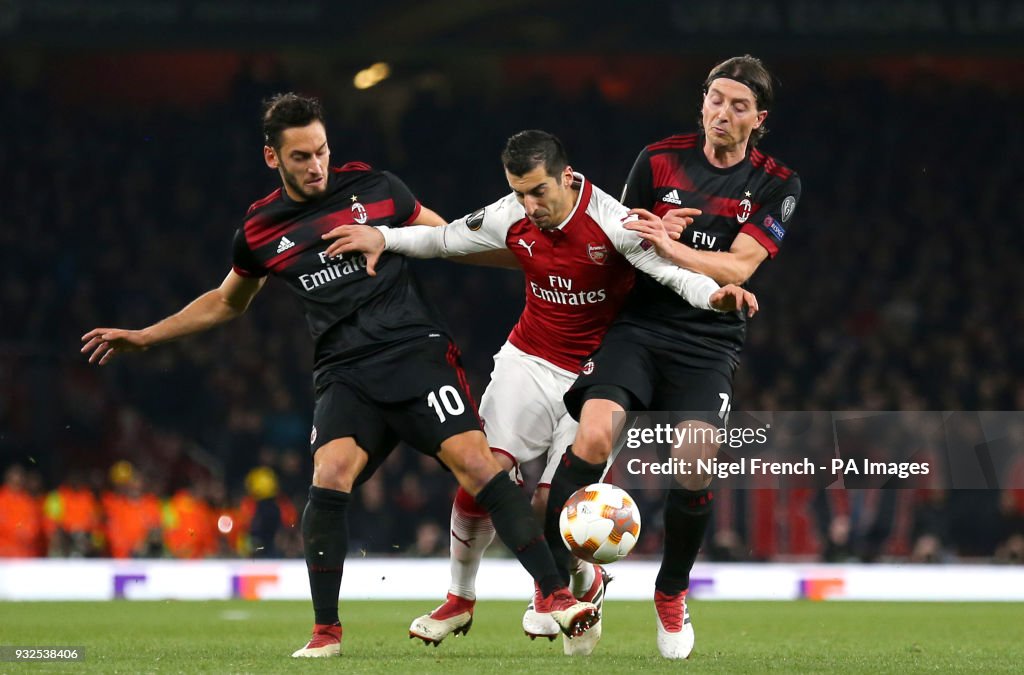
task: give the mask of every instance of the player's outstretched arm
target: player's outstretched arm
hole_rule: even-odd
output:
[[[626,213],[617,203],[615,208],[601,219],[600,224],[614,246],[634,267],[669,288],[693,306],[700,309],[722,311],[712,304],[712,296],[720,290],[719,285],[710,277],[681,267],[658,255],[653,248],[644,244],[651,239],[640,237],[640,233],[628,227],[639,215]],[[671,239],[657,216],[646,211],[640,217],[647,219],[649,227],[659,227],[665,240]]]
[[[671,209],[662,220],[643,209],[633,209],[629,212],[638,216],[638,220],[626,224],[625,228],[636,232],[639,236],[653,245],[658,255],[684,268],[707,275],[720,284],[741,284],[747,281],[757,268],[768,256],[767,250],[752,237],[742,232],[737,235],[729,251],[705,251],[697,250],[673,240],[670,231],[682,223],[692,224],[692,209]]]
[[[446,257],[462,263],[510,269],[518,269],[518,264],[513,254],[503,247],[499,250],[488,244],[486,248],[470,247],[473,252],[468,254],[450,253],[445,245],[446,233],[434,233],[433,230],[449,226],[443,222],[408,226],[396,230],[386,227],[377,228],[363,225],[341,225],[322,236],[327,240],[333,240],[326,250],[327,255],[332,256],[358,251],[367,257],[367,271],[370,276],[376,276],[375,268],[381,254],[386,250],[418,258]],[[458,250],[463,250],[467,248],[463,242]]]
[[[434,227],[444,226],[447,222],[444,218],[437,213],[426,207],[421,205],[420,211],[415,220],[412,221],[411,225],[424,225]]]
[[[88,355],[90,363],[106,364],[116,353],[141,351],[155,345],[207,330],[215,326],[238,317],[245,311],[267,278],[246,278],[231,270],[219,287],[201,295],[178,312],[148,327],[138,330],[131,330],[115,328],[95,328],[82,336],[83,346],[80,353]]]

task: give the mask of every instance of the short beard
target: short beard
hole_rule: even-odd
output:
[[[283,181],[289,186],[298,194],[302,195],[304,201],[315,201],[325,196],[328,191],[325,189],[319,192],[309,193],[302,184],[298,181],[289,173],[282,171]],[[326,175],[325,177],[325,184],[326,182]]]

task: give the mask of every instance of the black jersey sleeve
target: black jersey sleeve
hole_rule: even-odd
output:
[[[754,237],[768,252],[770,259],[775,257],[792,222],[792,217],[801,196],[801,182],[797,173],[793,173],[784,180],[772,185],[761,200],[761,206],[740,231]]]
[[[649,151],[645,148],[638,156],[629,174],[620,200],[622,204],[630,208],[641,208],[650,209],[654,203],[654,191]]]
[[[233,244],[232,262],[233,270],[241,276],[251,278],[257,278],[267,276],[268,272],[259,262],[249,246],[245,236],[244,228],[239,228],[235,234]]]
[[[421,204],[402,180],[390,172],[382,172],[388,182],[389,189],[395,208],[392,225],[398,227],[408,225],[414,222],[419,215],[422,208]]]

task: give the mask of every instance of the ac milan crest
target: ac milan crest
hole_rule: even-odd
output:
[[[580,372],[584,375],[589,375],[593,373],[595,368],[595,364],[592,359],[588,359],[583,365]]]
[[[739,202],[736,215],[737,221],[742,224],[746,222],[752,213],[752,204],[749,199],[745,198]]]
[[[364,206],[359,202],[354,202],[350,208],[353,214],[354,221],[359,224],[365,224],[368,219],[368,215]]]

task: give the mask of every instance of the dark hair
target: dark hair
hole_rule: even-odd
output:
[[[280,149],[282,132],[289,128],[306,126],[316,121],[324,122],[323,110],[318,99],[313,97],[306,97],[290,92],[275,95],[263,101],[263,131],[265,143],[276,150]]]
[[[755,104],[758,111],[770,110],[774,102],[774,88],[771,74],[759,59],[747,54],[728,59],[713,67],[705,81],[703,90],[706,94],[714,80],[723,77],[737,81],[749,87],[755,96]],[[763,123],[759,128],[752,130],[750,144],[755,146],[769,131]]]
[[[501,155],[501,161],[508,172],[517,176],[525,175],[540,165],[544,166],[547,176],[559,176],[568,164],[567,154],[561,142],[552,134],[538,130],[526,130],[515,134],[509,138]]]

